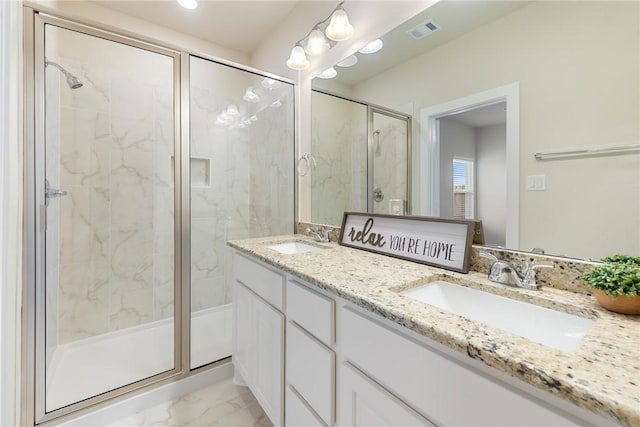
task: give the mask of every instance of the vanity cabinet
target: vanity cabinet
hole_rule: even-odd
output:
[[[286,313],[287,317],[286,336],[286,382],[288,389],[294,392],[290,398],[297,397],[313,416],[319,421],[319,425],[328,426],[334,425],[335,415],[335,353],[331,346],[334,342],[335,332],[334,324],[335,314],[335,301],[310,289],[297,281],[291,280],[286,283]],[[286,426],[303,425],[294,423],[290,412],[296,413],[297,409],[286,406],[285,411]]]
[[[435,426],[433,424],[369,377],[349,363],[345,363],[341,369],[339,394],[341,398],[339,407],[340,413],[338,417],[338,425],[360,427],[383,426]]]
[[[284,349],[285,317],[281,311],[284,277],[256,263],[236,254],[234,258],[234,308],[235,340],[233,357],[236,373],[251,390],[274,426],[283,426],[284,374]]]
[[[569,426],[612,425],[602,418],[502,373],[402,326],[304,282],[288,273],[275,271],[259,262],[234,253],[234,303],[236,319],[234,361],[237,372],[250,388],[275,426],[334,426],[410,425],[414,426],[449,425]]]
[[[379,400],[386,394],[390,408],[421,421],[416,425],[445,425],[574,426],[584,425],[572,416],[497,381],[456,360],[455,356],[429,345],[423,340],[413,339],[396,328],[383,324],[383,320],[364,312],[350,304],[345,304],[340,311],[338,334],[342,362],[339,373],[340,392],[338,396],[340,407],[338,425],[361,425],[355,421],[359,417],[371,415],[370,404],[364,409],[358,407],[358,402],[349,402],[356,399],[355,387],[376,389]],[[375,395],[376,391],[361,394],[360,400],[365,401],[367,396]],[[384,417],[381,404],[377,405],[380,417]]]

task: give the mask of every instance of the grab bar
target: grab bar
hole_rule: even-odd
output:
[[[539,152],[534,154],[535,160],[555,159],[553,158],[569,157],[590,155],[595,154],[620,153],[637,150],[640,150],[640,144],[629,144],[631,145],[626,145],[603,147],[595,147],[577,150],[541,153]]]

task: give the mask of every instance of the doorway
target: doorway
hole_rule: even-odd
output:
[[[518,84],[514,83],[434,106],[422,110],[420,115],[422,124],[418,174],[420,187],[416,207],[421,215],[483,220],[486,244],[504,247],[518,247],[519,197],[519,121]]]

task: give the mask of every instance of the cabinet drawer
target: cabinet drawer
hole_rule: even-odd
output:
[[[345,307],[341,312],[338,340],[344,353],[344,357],[414,409],[438,425],[501,425],[576,426],[580,424],[573,417],[522,392],[518,392],[485,376],[410,338],[406,337],[369,317]],[[461,411],[461,401],[464,407]]]
[[[286,337],[286,380],[289,385],[293,386],[300,395],[327,425],[333,425],[334,416],[335,376],[335,354],[314,338],[308,333],[292,322],[287,322]]]
[[[285,402],[286,413],[285,414],[285,427],[327,427],[312,411],[296,392],[289,386],[286,391]]]
[[[234,257],[234,272],[235,278],[257,294],[271,305],[282,311],[283,309],[283,300],[284,276],[269,269],[236,253]]]
[[[333,346],[335,338],[335,302],[331,299],[320,294],[312,290],[305,286],[293,281],[289,281],[287,285],[286,306],[287,316],[328,346]]]

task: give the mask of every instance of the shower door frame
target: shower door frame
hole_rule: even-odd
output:
[[[184,80],[181,76],[185,69],[182,52],[61,18],[24,7],[25,107],[24,185],[23,280],[23,330],[23,383],[21,400],[24,404],[22,418],[28,425],[38,424],[73,413],[158,382],[188,374],[189,347],[189,324],[188,320],[190,287],[181,285],[186,280],[189,284],[189,254],[189,170],[188,157],[189,151],[188,124],[185,130],[184,121],[189,119],[185,106]],[[44,192],[46,144],[45,135],[44,32],[46,24],[167,56],[173,58],[174,132],[174,155],[176,159],[174,175],[174,323],[173,369],[116,388],[49,412],[45,411],[46,386],[45,369],[46,363],[45,320],[45,246],[46,212]]]
[[[375,172],[374,163],[376,143],[374,136],[375,129],[374,122],[374,114],[384,115],[405,122],[407,134],[406,147],[406,187],[405,210],[404,215],[411,215],[412,185],[412,121],[410,115],[395,111],[382,107],[365,103],[367,106],[367,199],[367,211],[373,213],[374,211],[374,182]]]

